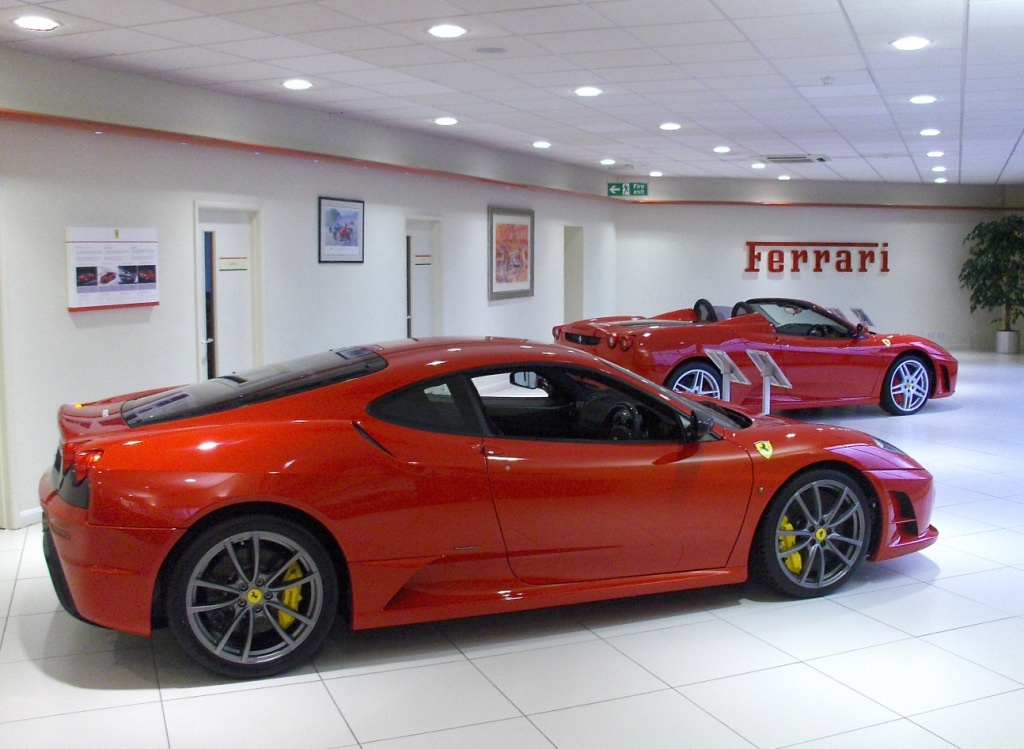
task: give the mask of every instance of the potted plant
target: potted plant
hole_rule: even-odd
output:
[[[996,350],[1000,353],[1018,353],[1020,346],[1020,332],[1013,329],[1014,322],[1024,315],[1024,215],[1010,214],[992,221],[979,223],[965,238],[964,244],[971,244],[970,255],[961,268],[959,275],[960,286],[970,289],[970,312],[980,308],[1002,311],[1002,327],[996,332]]]

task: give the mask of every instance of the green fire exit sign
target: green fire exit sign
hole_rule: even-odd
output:
[[[607,182],[608,192],[608,196],[648,196],[648,183],[646,182]]]

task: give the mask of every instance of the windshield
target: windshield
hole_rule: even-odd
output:
[[[785,335],[796,335],[826,337],[835,337],[852,336],[854,332],[852,327],[836,318],[816,309],[784,300],[769,300],[751,300],[750,304],[772,323],[778,333]]]
[[[388,365],[382,357],[366,348],[348,348],[324,352],[276,364],[223,376],[125,402],[121,412],[129,428],[214,413],[307,391],[382,370]]]

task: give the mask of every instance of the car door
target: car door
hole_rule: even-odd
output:
[[[678,412],[649,396],[606,378],[596,382],[578,373],[568,374],[598,392],[560,393],[554,387],[542,397],[549,412],[569,396],[574,400],[573,427],[555,429],[556,438],[548,435],[549,424],[538,430],[523,429],[484,437],[484,450],[492,493],[513,573],[531,585],[615,578],[723,567],[733,547],[751,495],[752,469],[748,454],[734,444],[720,439],[690,443],[683,441]],[[601,432],[607,420],[602,413],[620,403],[633,404],[646,421],[645,433],[619,440]],[[538,373],[548,383],[566,374],[548,369]],[[493,406],[487,397],[483,398],[485,413]],[[524,397],[524,411],[534,406]],[[501,406],[510,408],[506,397]]]

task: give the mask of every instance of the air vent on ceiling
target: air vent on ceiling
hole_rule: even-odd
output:
[[[794,155],[785,155],[763,156],[759,158],[768,163],[779,164],[812,164],[825,162],[829,160],[827,156],[821,155],[817,155],[796,154]]]

